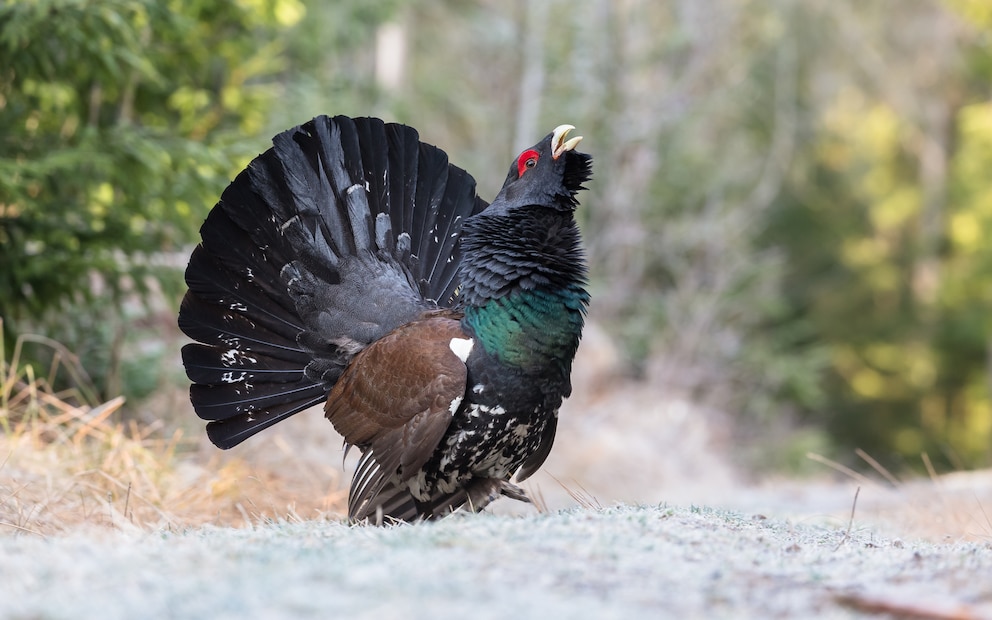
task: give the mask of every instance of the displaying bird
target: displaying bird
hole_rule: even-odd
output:
[[[563,125],[514,159],[502,189],[490,205],[476,195],[474,179],[437,148],[422,142],[413,128],[376,119],[321,116],[274,137],[273,147],[253,160],[226,189],[201,228],[202,243],[193,251],[186,273],[188,288],[178,316],[181,329],[195,341],[182,349],[192,403],[214,445],[227,449],[300,411],[325,401],[324,413],[349,446],[362,451],[349,491],[349,519],[377,523],[438,518],[462,507],[477,512],[502,495],[527,502],[527,495],[509,479],[525,480],[543,464],[553,446],[560,404],[571,392],[570,373],[589,300],[584,252],[574,215],[577,193],[591,176],[591,156],[574,150],[581,137],[567,138],[573,126]]]

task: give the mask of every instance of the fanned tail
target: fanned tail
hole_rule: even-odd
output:
[[[258,157],[229,185],[201,228],[202,242],[193,253],[185,275],[189,289],[180,308],[179,325],[196,342],[183,347],[183,361],[192,384],[190,398],[198,415],[208,421],[208,436],[218,447],[229,448],[291,415],[322,402],[351,359],[367,345],[431,308],[456,304],[457,272],[461,254],[458,238],[463,220],[487,206],[475,193],[474,178],[449,163],[443,151],[420,142],[415,129],[370,118],[320,117],[274,137],[273,147]]]

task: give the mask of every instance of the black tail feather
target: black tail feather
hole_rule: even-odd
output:
[[[280,332],[268,329],[263,323],[254,321],[245,314],[234,312],[228,312],[191,295],[187,295],[182,304],[183,318],[182,329],[188,336],[214,347],[220,355],[232,351],[237,351],[244,356],[259,354],[303,364],[309,359],[304,349],[293,339]]]
[[[183,360],[190,380],[198,384],[214,385],[236,383],[245,383],[251,385],[258,383],[287,383],[299,381],[304,378],[304,371],[297,360],[288,361],[265,355],[257,351],[247,353],[240,350],[232,349],[218,354],[217,348],[193,343],[183,347],[182,352]]]
[[[456,288],[460,253],[458,247],[458,239],[462,224],[467,217],[485,208],[488,204],[476,198],[474,180],[465,172],[456,168],[452,168],[449,175],[447,189],[435,225],[436,232],[434,246],[425,256],[429,259],[433,256],[432,261],[424,266],[431,269],[426,278],[430,288],[424,294],[443,303],[452,299]],[[474,212],[459,211],[455,206],[477,201]]]
[[[187,272],[187,283],[190,289],[184,299],[180,314],[180,326],[186,334],[204,342],[203,338],[215,338],[208,343],[233,345],[228,338],[222,338],[220,333],[190,333],[199,327],[226,330],[228,325],[233,329],[239,322],[244,324],[243,336],[247,339],[262,340],[285,346],[282,341],[295,342],[295,336],[302,328],[301,322],[294,321],[293,311],[286,309],[283,301],[270,295],[264,287],[252,282],[225,268],[197,249],[190,264],[192,268]],[[282,339],[277,343],[270,339],[277,336]],[[259,334],[250,333],[258,328]],[[264,336],[269,331],[273,336]]]
[[[191,398],[195,399],[199,405],[197,412],[202,419],[214,421],[231,419],[243,414],[258,415],[273,407],[287,405],[292,406],[320,395],[327,397],[322,386],[304,377],[294,383],[271,383],[261,382],[250,384],[250,388],[245,389],[243,384],[232,390],[228,384],[195,384],[191,386]]]
[[[373,118],[368,123],[357,123],[356,127],[361,155],[362,172],[367,185],[368,198],[372,217],[376,217],[381,213],[391,213],[393,197],[389,191],[390,173],[390,162],[387,137],[384,123]],[[388,248],[379,248],[384,251]]]
[[[413,229],[413,221],[416,191],[419,171],[419,156],[420,142],[417,132],[411,128],[398,125],[387,125],[386,134],[389,153],[389,168],[390,172],[388,182],[391,208],[390,217],[395,238],[399,243],[398,234],[405,231],[409,234]],[[409,261],[409,252],[397,255],[399,259],[405,262]]]
[[[227,188],[201,228],[202,242],[192,255],[186,274],[189,290],[181,305],[179,323],[184,332],[199,343],[184,346],[183,359],[193,385],[190,397],[199,416],[209,421],[208,436],[220,447],[228,448],[281,420],[320,402],[354,355],[364,346],[436,305],[453,305],[460,254],[458,238],[463,220],[487,206],[475,193],[475,182],[469,174],[448,164],[447,156],[437,148],[420,142],[415,129],[368,118],[319,117],[273,138],[273,147],[255,159]]]
[[[210,421],[206,426],[207,434],[212,443],[222,449],[228,449],[237,445],[257,433],[293,415],[320,403],[326,398],[326,393],[323,387],[317,384],[311,384],[309,388],[303,389],[296,393],[298,399],[291,402],[274,405],[264,410],[240,413],[232,417],[217,421]]]

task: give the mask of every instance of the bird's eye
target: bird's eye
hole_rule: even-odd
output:
[[[517,161],[518,173],[518,178],[523,175],[526,170],[535,166],[536,166],[540,156],[538,152],[532,149],[526,151],[519,156]]]

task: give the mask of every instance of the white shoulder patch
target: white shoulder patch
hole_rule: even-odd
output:
[[[454,338],[449,342],[449,347],[462,362],[466,362],[471,352],[474,345],[474,340],[470,338],[465,339],[459,338]]]

